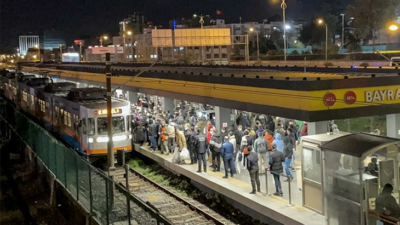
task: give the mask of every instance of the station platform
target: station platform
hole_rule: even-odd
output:
[[[197,173],[198,166],[189,164],[178,164],[172,163],[172,153],[167,156],[162,154],[158,151],[152,152],[148,146],[140,146],[135,143],[135,151],[151,159],[167,169],[175,173],[180,174],[189,178],[196,183],[200,184],[208,189],[219,193],[231,200],[234,206],[250,216],[263,222],[273,225],[277,224],[294,225],[320,225],[325,223],[325,217],[302,206],[302,193],[297,185],[296,172],[293,173],[294,179],[291,183],[292,199],[293,206],[287,206],[288,202],[288,183],[282,182],[284,197],[270,196],[266,196],[265,181],[265,175],[260,175],[261,188],[261,192],[254,195],[250,194],[251,188],[249,173],[246,169],[241,169],[241,173],[234,175],[234,178],[223,179],[224,174],[223,165],[221,165],[221,172],[213,172],[209,167],[206,173]],[[272,175],[267,173],[269,195],[276,191]],[[283,181],[284,176],[280,178]],[[299,151],[296,151],[299,156]]]

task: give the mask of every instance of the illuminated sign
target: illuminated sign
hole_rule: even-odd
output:
[[[82,43],[82,40],[74,40],[75,45],[76,44],[78,44]]]
[[[94,115],[107,115],[107,110],[95,110],[94,113]],[[120,114],[122,113],[122,109],[112,109],[112,114]]]

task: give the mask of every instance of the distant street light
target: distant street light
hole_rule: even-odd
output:
[[[287,56],[286,39],[286,13],[285,11],[287,7],[287,5],[285,1],[286,0],[282,0],[281,9],[282,7],[283,13],[283,24],[284,30],[283,28],[284,32],[284,59],[286,62]]]
[[[328,27],[326,23],[321,19],[319,19],[318,22],[319,26],[320,25],[324,24],[326,28],[326,43],[325,56],[326,62],[328,59]]]
[[[252,27],[250,27],[249,30],[252,34],[255,30],[255,32],[257,35],[257,56],[258,60],[260,60],[260,56],[259,45],[259,38],[258,31]]]
[[[391,24],[393,25],[390,25],[388,29],[391,31],[397,31],[399,28],[399,26],[395,24]]]
[[[100,47],[103,47],[102,42],[103,44],[103,40],[107,40],[108,38],[108,36],[106,35],[102,35],[104,36],[100,36]]]
[[[193,14],[193,17],[196,18],[197,16],[197,14]]]

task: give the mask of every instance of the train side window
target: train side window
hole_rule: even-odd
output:
[[[28,99],[27,100],[28,96],[27,98],[27,92],[23,91],[23,99],[26,103]]]
[[[67,125],[66,123],[67,126],[72,127],[71,118],[71,114],[68,112],[66,112],[67,118]]]
[[[93,118],[88,118],[88,125],[87,129],[88,135],[94,135],[95,133],[95,119]]]
[[[62,108],[60,111],[60,115],[61,123],[65,124],[63,123],[65,123],[64,120],[65,118],[66,120],[66,115],[64,115],[64,111]]]

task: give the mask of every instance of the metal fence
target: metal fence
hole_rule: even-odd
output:
[[[21,113],[15,108],[0,98],[0,115],[17,136],[19,136],[22,142],[29,146],[37,155],[50,172],[54,174],[58,181],[67,191],[93,218],[98,223],[103,225],[116,224],[149,224],[153,225],[170,224],[165,218],[161,216],[142,201],[130,193],[123,187],[117,184],[101,171],[93,166],[84,158],[58,141],[44,129]]]

